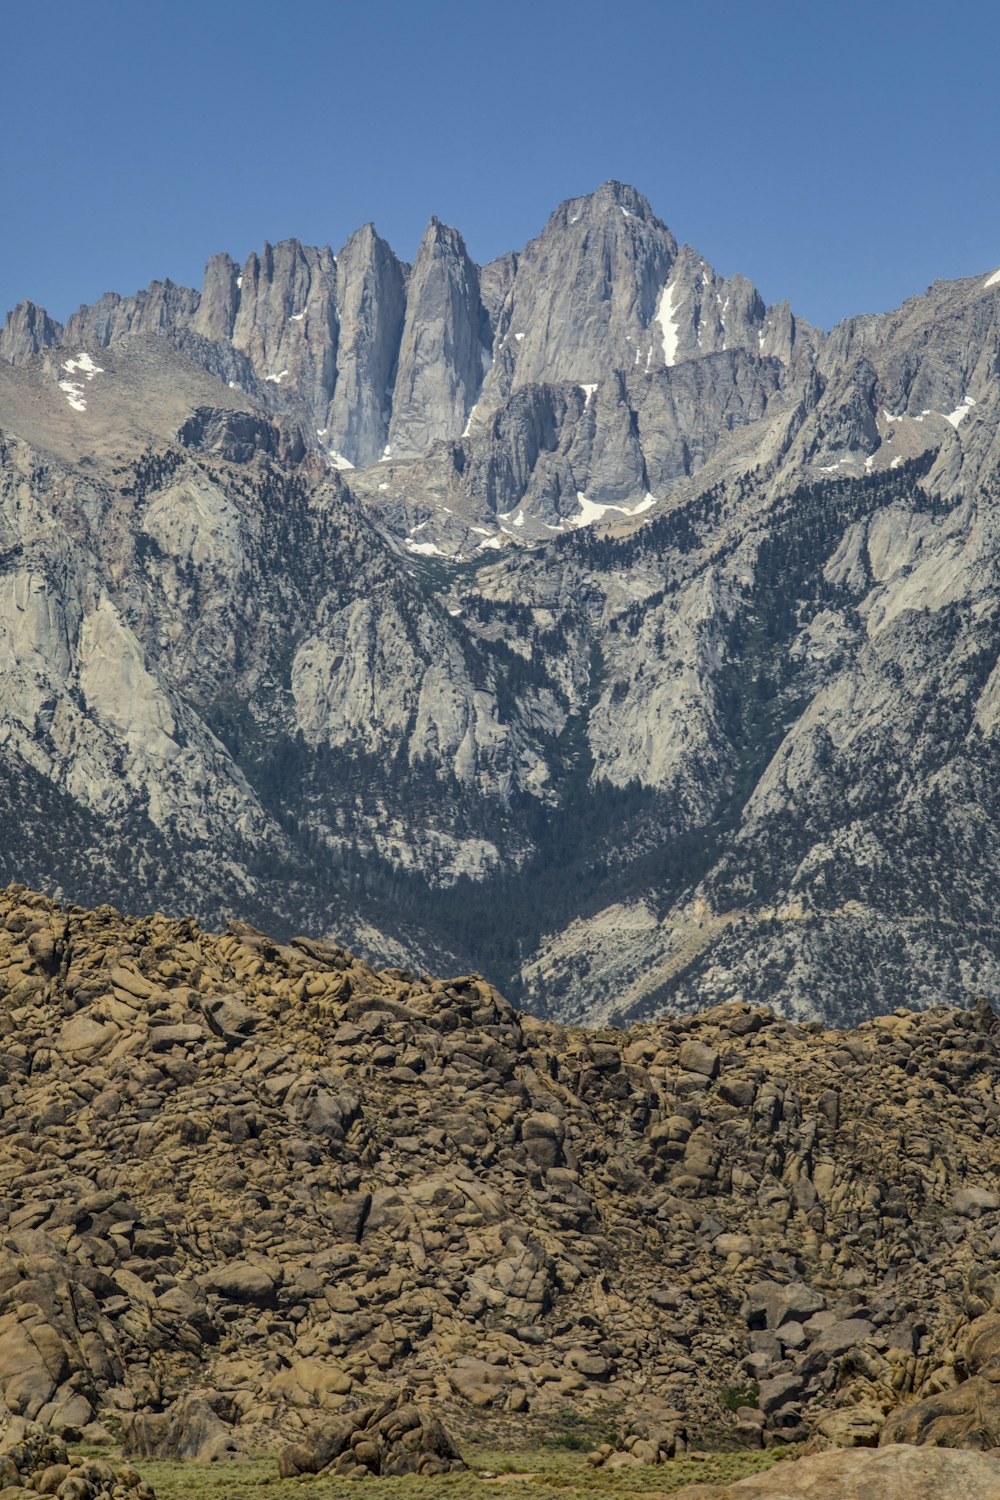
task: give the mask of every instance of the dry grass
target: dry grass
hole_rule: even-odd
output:
[[[595,1471],[587,1464],[585,1454],[554,1446],[499,1449],[466,1445],[463,1449],[469,1472],[439,1477],[367,1478],[360,1491],[365,1500],[512,1500],[556,1500],[593,1500],[604,1494],[623,1500],[658,1500],[693,1482],[726,1483],[768,1467],[783,1455],[780,1451],[711,1453],[699,1458],[688,1457],[655,1467]],[[358,1500],[358,1481],[319,1476],[280,1481],[273,1455],[220,1464],[131,1461],[155,1490],[159,1500]]]

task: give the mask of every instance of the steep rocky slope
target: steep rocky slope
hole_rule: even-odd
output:
[[[193,922],[64,909],[15,886],[0,897],[2,1265],[0,1269],[0,1393],[11,1413],[96,1436],[94,1424],[152,1435],[160,1415],[196,1414],[213,1452],[293,1437],[322,1417],[408,1389],[460,1425],[552,1420],[563,1408],[630,1421],[632,1460],[710,1440],[758,1445],[811,1437],[814,1448],[898,1439],[974,1447],[1000,1444],[1000,1201],[996,1181],[998,1019],[989,1008],[894,1013],[844,1033],[791,1024],[741,1004],[619,1031],[572,1031],[519,1014],[479,977],[438,981],[397,969],[377,973],[335,946],[302,938],[281,946],[245,925],[213,937]]]
[[[157,340],[136,337],[108,352],[84,384],[85,430],[45,364],[1,375],[6,411],[20,436],[2,440],[2,633],[5,772],[2,790],[5,868],[51,883],[121,898],[136,884],[164,905],[190,904],[204,913],[314,913],[313,921],[353,931],[350,861],[381,852],[441,880],[495,863],[494,829],[505,827],[504,797],[542,771],[538,727],[558,710],[537,692],[510,713],[499,710],[502,673],[378,534],[334,472],[304,456],[293,433],[225,390],[221,405],[206,405],[217,386]],[[475,791],[462,806],[432,795],[438,773]],[[398,760],[397,787],[384,784],[386,765]]]
[[[367,225],[336,254],[288,241],[237,263],[213,256],[200,291],[159,283],[132,297],[111,294],[60,326],[28,303],[8,317],[0,345],[0,870],[85,902],[130,900],[219,922],[243,915],[287,936],[302,921],[378,959],[485,971],[533,1010],[566,1020],[640,1017],[738,999],[840,1024],[899,1005],[961,1004],[971,989],[999,995],[996,523],[1000,273],[937,284],[893,313],[854,319],[823,335],[678,243],[636,190],[611,182],[560,207],[526,249],[477,268],[456,231],[433,220],[411,268]]]

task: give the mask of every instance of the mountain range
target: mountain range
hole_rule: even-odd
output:
[[[30,302],[11,312],[0,336],[0,874],[85,903],[192,912],[211,925],[241,916],[285,937],[308,926],[384,963],[482,971],[528,1010],[565,1021],[621,1021],[738,1000],[840,1025],[906,1004],[967,1004],[972,993],[1000,994],[997,726],[1000,706],[997,528],[1000,271],[936,284],[892,313],[855,317],[824,334],[679,244],[636,190],[615,182],[561,205],[529,246],[477,267],[457,231],[432,219],[411,266],[366,225],[336,254],[287,240],[245,260],[213,256],[200,291],[160,281],[133,296],[109,294],[60,325]]]

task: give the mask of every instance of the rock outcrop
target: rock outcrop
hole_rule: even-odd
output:
[[[140,1411],[124,1417],[121,1428],[122,1450],[126,1457],[149,1460],[192,1460],[202,1462],[217,1462],[245,1456],[234,1441],[230,1426],[221,1419],[205,1396],[192,1395],[181,1398],[163,1411]]]
[[[101,1458],[71,1455],[61,1440],[41,1427],[15,1420],[7,1424],[0,1441],[0,1492],[14,1500],[36,1494],[57,1495],[60,1500],[155,1500],[154,1491],[130,1465],[107,1461]]]
[[[1000,1313],[991,1310],[972,1322],[958,1351],[958,1368],[963,1377],[957,1384],[905,1406],[891,1416],[882,1430],[880,1442],[920,1444],[952,1448],[1000,1449]],[[973,1214],[977,1209],[961,1194],[958,1207]],[[990,1194],[982,1206],[987,1213],[997,1194]]]
[[[862,1495],[868,1500],[941,1500],[983,1500],[1000,1491],[1000,1459],[991,1455],[919,1449],[898,1445],[876,1451],[860,1448],[847,1453],[825,1454],[788,1463],[730,1485],[696,1485],[677,1490],[677,1500],[853,1500]]]
[[[13,365],[20,365],[44,349],[60,343],[63,331],[61,325],[52,320],[45,311],[29,301],[21,303],[8,314],[0,334],[0,359]]]
[[[477,398],[489,360],[490,330],[479,292],[479,274],[457,232],[433,218],[421,243],[408,283],[406,316],[398,356],[388,450],[394,458],[415,458],[426,452],[436,440],[461,434]]]
[[[357,1408],[338,1418],[332,1419],[301,1442],[284,1448],[279,1456],[279,1472],[283,1478],[299,1475],[325,1473],[348,1478],[358,1478],[370,1474],[391,1477],[414,1474],[430,1477],[466,1468],[454,1443],[435,1413],[427,1406],[415,1403],[409,1391],[399,1396],[379,1404]]]
[[[383,456],[388,437],[393,385],[406,312],[406,280],[404,270],[389,246],[369,224],[351,236],[337,257],[338,310],[339,326],[336,380],[325,429],[318,434],[332,450],[356,466],[372,465]]]

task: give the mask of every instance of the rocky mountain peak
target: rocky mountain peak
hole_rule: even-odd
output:
[[[180,286],[168,278],[152,281],[147,288],[129,297],[112,292],[107,293],[91,306],[82,306],[67,320],[63,333],[63,342],[68,346],[86,347],[95,344],[104,348],[126,336],[150,334],[169,335],[179,328],[188,327],[198,309],[199,295],[193,289]]]
[[[666,228],[654,213],[647,198],[633,187],[610,178],[593,192],[562,202],[551,216],[547,228],[555,224],[595,223],[618,214],[625,219],[633,217],[645,223],[662,229]]]
[[[24,300],[8,313],[0,333],[0,360],[12,364],[19,364],[46,348],[58,343],[62,334],[62,327],[48,316],[45,310],[30,301]]]
[[[336,262],[329,248],[304,247],[296,238],[263,247],[259,257],[251,254],[237,282],[240,295],[231,338],[235,348],[245,352],[264,382],[277,388],[280,397],[286,390],[301,402],[317,427],[323,425],[334,386],[338,321],[336,305]]]
[[[361,466],[375,462],[381,457],[387,441],[392,385],[403,328],[406,305],[406,270],[371,222],[352,234],[336,257],[339,328],[335,387],[321,439],[338,461]]]
[[[369,220],[351,234],[335,258],[338,264],[346,255],[359,253],[361,247],[369,247],[366,252],[370,254],[376,243],[390,247],[379,235],[374,222]]]
[[[431,216],[421,241],[412,270],[414,274],[420,266],[422,258],[427,255],[453,257],[463,266],[475,264],[469,258],[464,238],[458,229],[443,222],[435,216]],[[480,269],[476,265],[475,269],[477,282]]]
[[[231,340],[240,302],[241,279],[239,266],[226,252],[211,256],[206,265],[200,302],[192,325],[195,332],[210,340],[224,342]]]
[[[612,369],[631,371],[650,357],[648,331],[678,249],[672,233],[653,214],[642,194],[611,181],[592,194],[563,203],[519,257],[512,285],[498,317],[493,369],[484,389],[483,404],[491,409],[520,386],[548,382],[592,383]]]
[[[392,457],[414,457],[425,452],[436,439],[459,436],[475,403],[489,362],[489,320],[481,302],[478,267],[471,261],[460,233],[432,217],[421,242],[408,283],[406,317],[400,347],[389,436]]]

